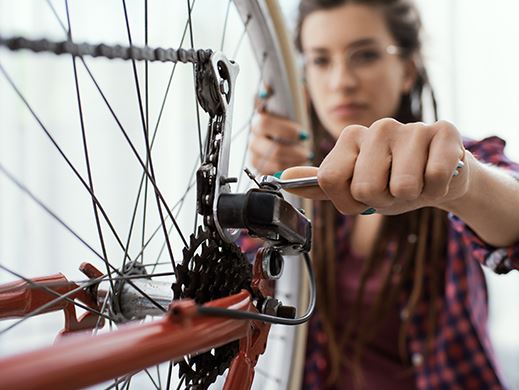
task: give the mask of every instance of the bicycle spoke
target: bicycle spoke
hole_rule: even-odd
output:
[[[220,47],[220,51],[223,51],[224,45],[227,29],[228,20],[231,3],[233,1],[229,0],[228,1],[225,14],[224,24],[222,34],[221,42]]]
[[[146,151],[146,165],[142,167],[146,172],[149,165],[149,179],[155,183],[155,176],[153,162],[151,156],[150,144],[143,108],[141,94],[135,60],[132,58],[132,65],[136,90],[137,94],[142,125],[144,134]],[[173,269],[177,270],[171,245],[164,222],[164,217],[161,202],[158,193],[159,193],[158,188],[154,183],[156,200],[161,222],[163,226],[163,231],[167,245],[168,251]],[[133,46],[126,4],[126,0],[122,0],[127,31],[130,47]],[[163,199],[164,205],[168,210],[167,203]]]
[[[173,77],[178,63],[174,63],[172,70],[170,74],[166,89],[163,97],[156,124],[154,129],[154,133],[152,138],[151,145],[153,147],[154,142],[157,132],[159,125],[161,121],[166,102],[169,92]],[[182,37],[178,46],[178,47],[182,47],[185,38],[188,30],[189,25],[189,21],[186,21],[183,32]],[[196,0],[193,0],[191,4],[191,10],[193,9]]]
[[[191,174],[190,179],[191,183],[189,185],[181,198],[177,204],[179,206],[176,213],[176,217],[178,217],[179,216],[184,204],[185,199],[187,195],[194,186],[196,184],[196,180],[191,181],[196,171],[196,163],[195,166]],[[162,253],[165,248],[165,246],[163,243],[160,250],[156,260],[157,265],[161,257]],[[168,231],[168,235],[171,231],[173,226],[172,225]],[[155,266],[152,270],[152,272],[156,270]]]
[[[196,67],[193,63],[193,79],[194,83],[193,84],[195,88],[195,99],[196,115],[197,121],[198,139],[199,143],[200,163],[204,162],[203,161],[203,155],[202,136],[200,120],[200,115],[198,102],[196,94]],[[190,39],[191,48],[194,48],[194,41],[192,25],[190,0],[187,0],[188,16],[188,20]],[[195,217],[196,219],[196,214]]]
[[[158,116],[152,137],[151,142],[150,148],[152,151],[158,131],[159,125],[161,121],[165,106],[177,65],[179,63],[174,63],[172,68],[162,102],[160,108]],[[138,205],[140,200],[141,193],[144,180],[147,176],[143,173],[141,179],[135,203],[134,210],[132,215],[130,228],[128,234],[127,247],[129,247],[129,243],[132,233]],[[188,22],[185,22],[184,28],[182,36],[178,47],[182,47],[187,32],[188,26]],[[140,257],[142,262],[143,250],[136,256],[135,261]],[[123,268],[126,261],[126,257],[125,255],[123,266]],[[158,228],[152,236],[160,229],[160,224]],[[193,0],[192,7],[194,6],[196,0]],[[143,249],[148,245],[142,244]],[[146,200],[144,203],[146,204]]]
[[[160,390],[160,387],[158,386],[153,378],[149,372],[148,369],[146,369],[144,370],[150,380],[156,389]]]
[[[123,281],[139,279],[146,279],[154,277],[159,277],[172,276],[175,274],[172,272],[163,272],[159,273],[154,273],[139,275],[126,275],[119,277],[116,276],[111,278],[114,281]],[[83,284],[90,283],[93,279],[87,279],[83,280],[74,280],[60,281],[52,282],[38,283],[38,286],[45,287],[57,287],[70,284],[71,283],[79,284]],[[104,282],[109,281],[107,274],[101,275],[101,277],[94,279],[100,283]],[[154,266],[154,264],[150,264],[147,266]],[[170,264],[169,262],[164,264]],[[90,285],[86,286],[89,287]]]
[[[48,207],[38,198],[23,184],[17,179],[0,163],[0,171],[14,184],[23,192],[27,195],[38,205],[42,208],[52,217],[67,230],[73,235],[82,243],[93,253],[104,262],[106,260],[91,246],[82,238]]]
[[[88,192],[97,205],[110,229],[123,250],[124,250],[124,246],[121,241],[110,219],[97,198],[93,193],[79,172],[67,156],[36,113],[25,97],[14,82],[1,63],[0,64],[0,70],[8,82],[34,118],[58,152],[75,175],[80,181],[83,186]]]
[[[148,61],[145,61],[144,65],[145,69],[145,109],[146,113],[145,122],[145,130],[148,138],[149,136],[149,86]],[[144,242],[145,237],[146,219],[148,192],[148,181],[146,178],[145,186],[143,206],[143,217],[141,237],[141,246]],[[144,24],[145,42],[145,46],[148,46],[148,0],[144,0]],[[142,253],[141,262],[145,261],[144,260],[144,253]],[[146,163],[146,168],[149,168],[148,160]],[[151,145],[150,150],[151,152]]]
[[[131,378],[131,377],[136,374],[126,375],[125,377],[116,379],[112,385],[104,389],[106,390],[110,390],[114,388],[117,388],[119,384],[123,383],[123,388],[128,384]]]
[[[179,383],[177,387],[177,390],[180,390],[182,385],[183,385],[183,383],[186,378],[186,374],[184,374],[180,379]],[[168,385],[167,389],[169,390],[169,382]]]
[[[254,117],[255,111],[253,111],[250,116],[246,128],[248,129],[246,141],[246,146],[243,153],[241,166],[240,173],[244,171],[246,160],[247,154],[247,150],[250,140],[252,121]],[[267,53],[264,53],[260,69],[260,73],[259,80],[257,84],[256,90],[257,92],[263,83],[263,73],[267,58]],[[241,187],[242,179],[245,175],[241,174],[238,181],[237,188],[239,192]]]
[[[192,180],[196,171],[197,165],[196,162],[192,171],[189,179],[190,183],[182,196],[176,203],[171,211],[173,213],[178,206],[175,218],[177,218],[184,204],[185,199],[189,192],[193,189],[196,182],[195,180]],[[152,239],[156,236],[161,227],[160,224],[154,231],[143,247],[137,255],[136,258],[138,258],[145,249],[150,243]],[[164,248],[165,243],[161,249],[158,257],[157,255],[157,263],[160,258],[160,254]],[[173,223],[168,230],[169,235],[173,227]]]
[[[110,296],[110,295],[111,294],[107,293],[103,300],[103,302],[100,310],[102,313],[105,312]],[[93,335],[97,335],[101,325],[101,318],[100,316],[96,322],[96,323],[95,327],[93,331]],[[111,321],[110,323],[110,327],[112,325]]]
[[[85,160],[89,184],[90,191],[92,195],[92,203],[95,220],[100,242],[103,257],[108,263],[109,261],[99,217],[98,208],[93,198],[95,195],[91,168],[87,142],[81,96],[79,86],[79,82],[76,63],[76,57],[71,57],[72,61],[78,108],[81,130]],[[65,0],[65,5],[67,18],[68,34],[68,41],[73,42],[70,16],[68,0]],[[106,266],[107,273],[109,277],[112,290],[114,289],[110,268]]]
[[[65,300],[83,309],[110,320],[112,318],[96,310],[74,300],[68,297],[83,289],[91,286],[97,283],[98,280],[90,281],[84,285],[72,290],[65,294],[61,294],[53,290],[32,281],[32,280],[21,275],[0,264],[0,268],[22,280],[34,287],[43,289],[51,295],[57,296],[57,298],[39,307],[11,325],[0,331],[0,336],[30,318],[45,311],[46,309],[55,305],[63,300]]]
[[[244,28],[242,33],[234,50],[231,59],[235,59],[241,46],[243,40],[247,33],[248,24],[249,24],[252,18],[249,14],[244,24]]]
[[[93,77],[90,71],[86,68],[103,100],[106,103],[109,110],[116,121],[117,124],[129,146],[142,168],[144,173],[149,180],[153,187],[157,195],[164,205],[170,217],[172,217],[170,210],[161,192],[158,188],[155,182],[138,153],[136,149],[122,125],[112,108],[109,104],[106,97]],[[187,246],[187,242],[183,234],[178,225],[177,221],[173,217],[172,220],[178,233],[184,244]]]
[[[159,389],[162,389],[161,378],[160,370],[160,366],[158,365],[156,366],[157,372],[157,377],[158,385]]]
[[[169,214],[170,218],[172,217],[166,202],[150,173],[147,169],[134,145],[116,114],[114,110],[93,74],[82,56],[79,56],[84,67],[101,97],[122,133],[122,134],[143,170],[145,176],[150,179],[157,195],[164,205]],[[187,246],[187,242],[176,221],[172,219],[176,229],[185,246]],[[117,237],[118,243],[124,251],[124,246],[118,236]],[[0,63],[0,70],[3,70]],[[100,210],[104,213],[100,205]],[[109,226],[111,225],[108,220]]]
[[[37,204],[42,208],[60,224],[64,227],[87,247],[91,251],[114,271],[118,274],[122,276],[119,270],[109,263],[96,251],[71,228],[38,198],[25,186],[19,181],[8,171],[5,168],[1,163],[0,165],[0,171],[12,182],[18,187],[26,194]],[[129,280],[127,282],[159,309],[165,312],[167,310],[153,299],[146,294],[139,288]]]

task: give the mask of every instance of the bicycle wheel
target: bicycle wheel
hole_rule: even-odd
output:
[[[88,284],[77,265],[88,260],[106,276],[98,288],[106,293],[98,303],[98,309],[106,319],[104,328],[96,319],[93,332],[105,332],[129,320],[147,321],[172,299],[171,284],[179,283],[172,274],[172,262],[179,264],[186,256],[204,258],[205,239],[197,228],[205,223],[196,211],[197,196],[195,174],[203,154],[209,117],[198,105],[192,64],[102,58],[122,54],[116,50],[99,50],[95,59],[83,53],[57,56],[52,48],[40,41],[40,55],[28,50],[0,49],[0,115],[2,119],[0,153],[0,279],[2,283],[61,272],[80,286]],[[269,108],[281,115],[301,120],[302,112],[293,62],[278,7],[274,1],[221,0],[159,1],[85,1],[75,2],[0,2],[0,36],[75,42],[138,47],[191,48],[221,51],[241,66],[234,92],[233,127],[229,175],[241,178],[233,191],[247,187],[251,181],[241,173],[247,160],[245,153],[252,116],[254,95],[262,83],[275,87]],[[265,356],[259,361],[254,388],[286,388],[298,385],[296,340],[304,337],[304,328],[273,327]],[[0,331],[0,354],[7,355],[48,344],[63,327],[63,314],[56,312],[34,317],[36,309],[28,311],[24,317],[2,321]],[[99,387],[163,388],[175,378],[176,386],[187,386],[166,363],[121,381],[103,384]],[[287,261],[285,275],[277,284],[277,293],[285,303],[301,307],[300,298],[305,296],[299,263]],[[138,283],[138,275],[145,272],[147,286],[140,285],[133,301],[123,302],[113,299],[127,283]],[[75,310],[80,316],[93,309],[84,303]],[[139,306],[138,301],[148,301],[147,305]]]

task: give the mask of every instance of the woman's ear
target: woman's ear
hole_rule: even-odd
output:
[[[416,82],[418,74],[417,64],[415,58],[404,59],[404,79],[403,83],[402,92],[406,94],[410,93],[414,86]]]

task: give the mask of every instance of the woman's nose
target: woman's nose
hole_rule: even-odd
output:
[[[329,83],[329,87],[333,90],[342,90],[346,89],[348,90],[355,89],[358,85],[358,78],[352,70],[347,61],[342,60],[340,61],[336,61],[331,70],[330,74]]]

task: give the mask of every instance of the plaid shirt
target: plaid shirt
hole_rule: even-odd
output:
[[[437,322],[439,328],[434,336],[432,352],[425,354],[425,348],[428,335],[427,330],[427,318],[428,308],[426,302],[420,303],[414,313],[407,335],[409,355],[414,369],[417,389],[503,389],[505,385],[500,378],[487,330],[487,291],[484,277],[480,264],[487,266],[497,273],[506,273],[514,269],[519,269],[519,242],[507,248],[495,248],[485,243],[462,221],[454,215],[449,215],[448,249],[446,254],[445,271],[445,288],[441,297],[441,307]],[[323,330],[317,313],[310,322],[309,329],[304,378],[304,390],[316,390],[325,388],[327,361],[326,354],[327,337]],[[478,142],[466,140],[464,145],[480,161],[493,164],[506,170],[519,180],[519,165],[512,162],[503,154],[505,142],[498,137],[491,137]],[[341,216],[341,222],[337,228],[337,239],[341,240],[347,224],[351,223],[353,217]],[[403,309],[405,302],[404,298],[400,304]],[[388,257],[393,252],[388,249]]]

